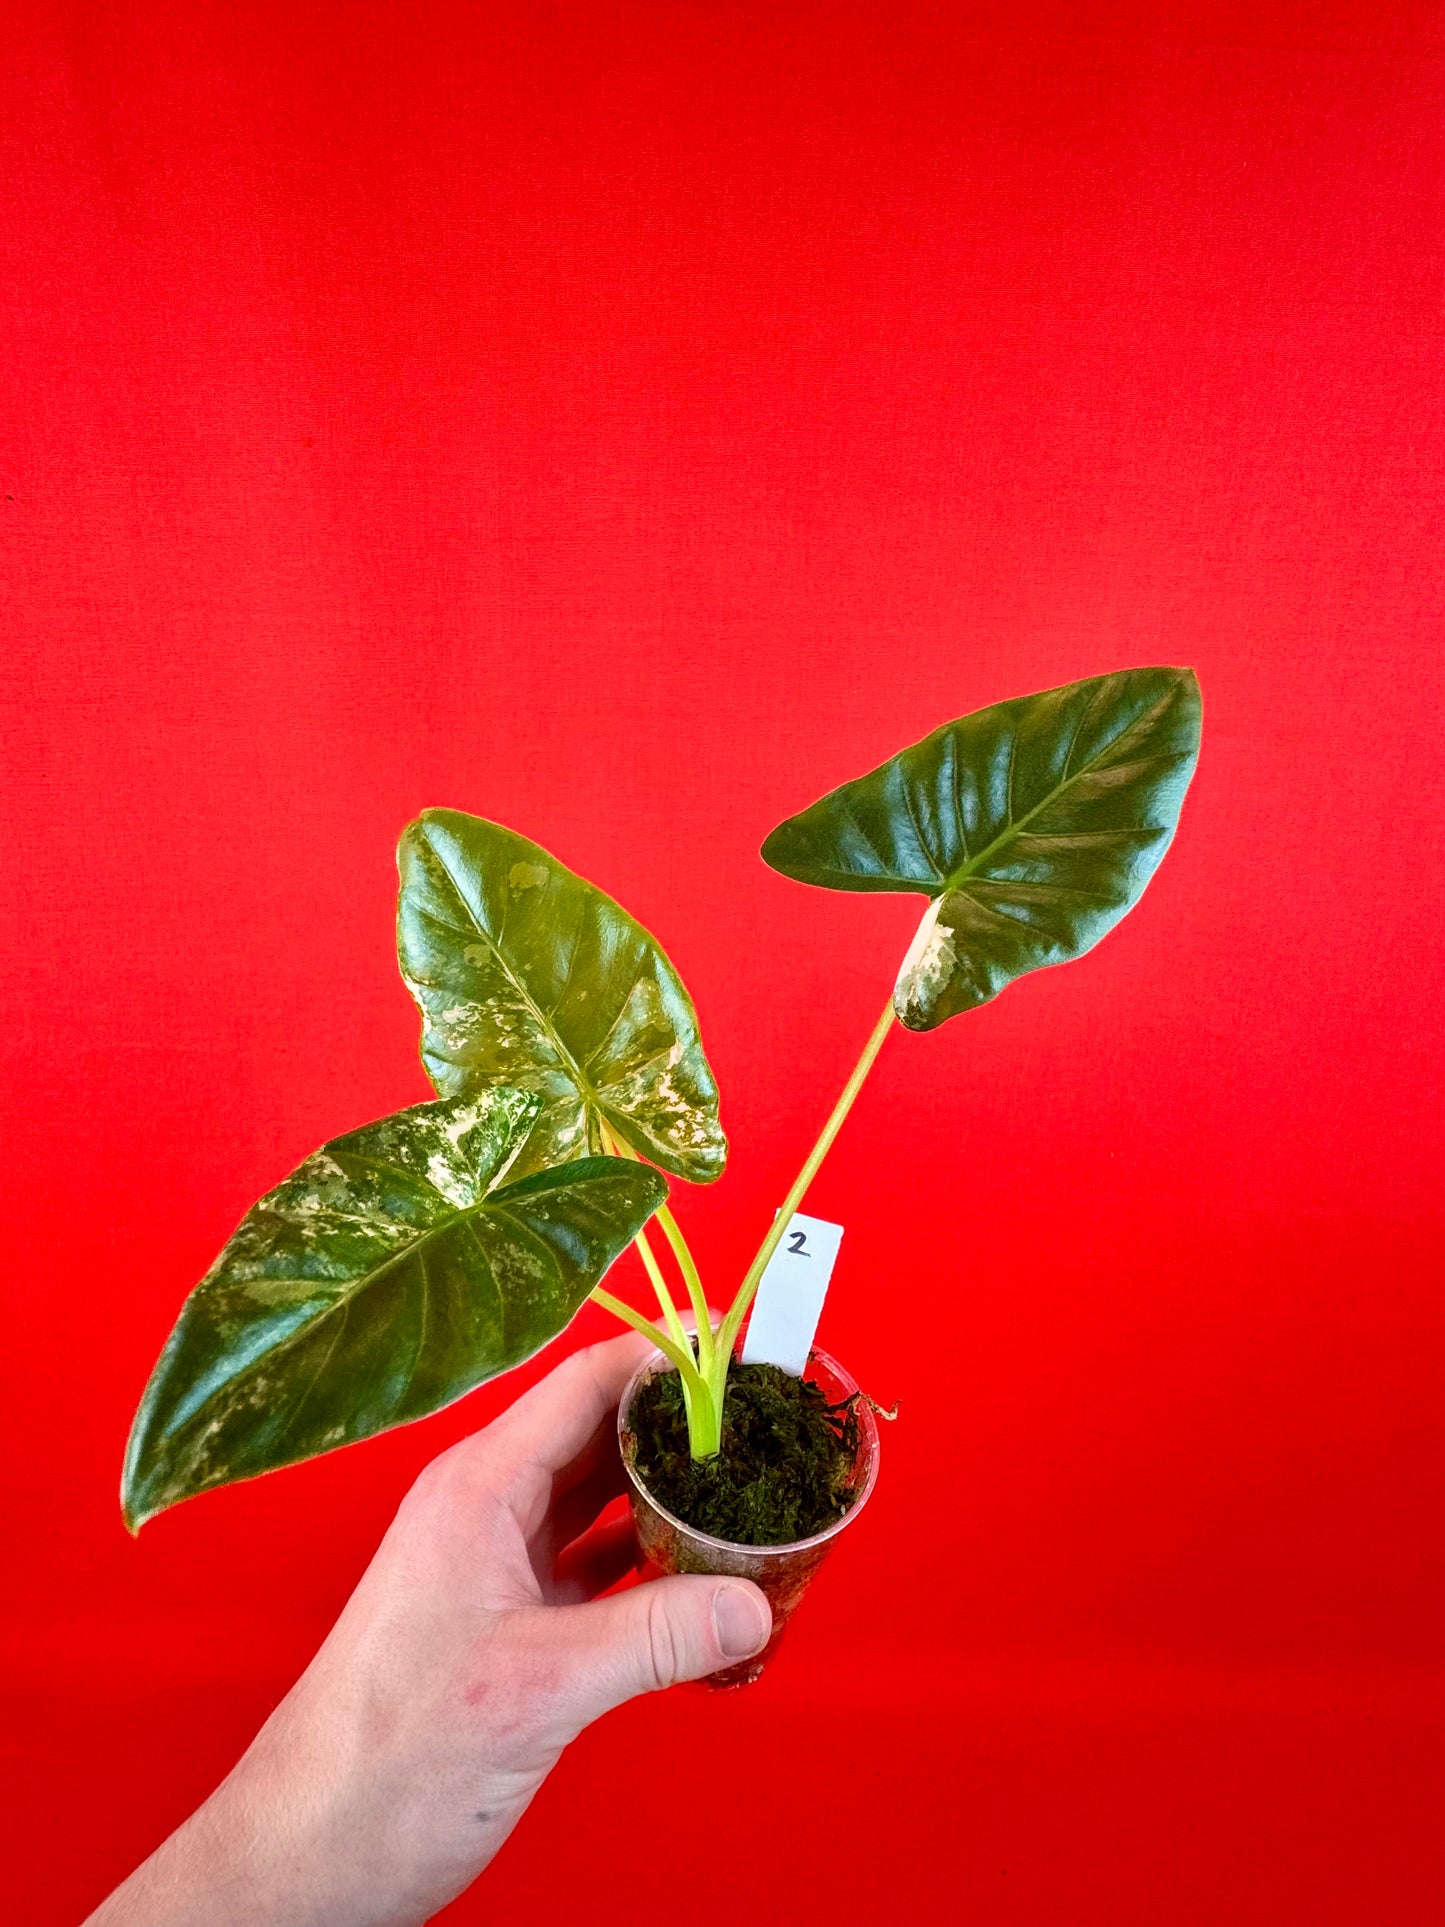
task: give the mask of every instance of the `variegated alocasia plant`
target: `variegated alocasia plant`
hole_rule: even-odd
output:
[[[1192,671],[1147,667],[1105,675],[983,709],[948,725],[782,823],[764,842],[763,859],[785,875],[836,890],[918,892],[929,900],[890,997],[833,1111],[715,1331],[695,1261],[668,1206],[664,1173],[702,1183],[721,1175],[727,1149],[691,1000],[659,945],[618,904],[532,842],[498,825],[454,811],[427,811],[401,839],[398,945],[402,973],[423,1014],[422,1058],[440,1098],[332,1141],[252,1209],[186,1304],[148,1385],[127,1448],[122,1504],[132,1527],[185,1496],[319,1453],[426,1414],[531,1355],[565,1327],[589,1296],[650,1337],[681,1373],[694,1457],[718,1451],[728,1364],[763,1272],[895,1022],[922,1032],[991,999],[1022,974],[1083,955],[1135,904],[1169,845],[1198,752],[1201,699]],[[661,1326],[605,1290],[600,1279],[628,1243],[635,1242],[660,1304]],[[689,1333],[643,1226],[655,1213],[696,1315]]]

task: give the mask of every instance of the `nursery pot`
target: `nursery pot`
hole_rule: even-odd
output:
[[[756,1682],[777,1649],[791,1617],[839,1534],[860,1514],[878,1477],[879,1437],[873,1410],[865,1396],[857,1402],[858,1445],[848,1484],[856,1495],[845,1513],[827,1529],[806,1539],[780,1545],[758,1546],[740,1544],[710,1536],[672,1515],[652,1497],[635,1466],[636,1440],[628,1425],[631,1406],[640,1388],[657,1373],[675,1368],[656,1350],[641,1365],[623,1392],[618,1411],[619,1444],[629,1485],[633,1520],[644,1563],[644,1578],[681,1573],[740,1577],[758,1584],[770,1603],[773,1625],[769,1643],[754,1657],[711,1675],[705,1685],[722,1691]],[[858,1385],[827,1353],[812,1349],[804,1377],[820,1386],[831,1403],[860,1392]]]

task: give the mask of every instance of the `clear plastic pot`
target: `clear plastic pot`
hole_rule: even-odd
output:
[[[769,1599],[774,1626],[767,1646],[754,1657],[710,1676],[705,1685],[718,1691],[740,1687],[757,1681],[777,1649],[791,1617],[839,1534],[860,1514],[876,1482],[879,1454],[878,1428],[866,1396],[857,1402],[858,1447],[848,1484],[857,1495],[841,1518],[827,1529],[807,1539],[775,1546],[747,1546],[712,1537],[676,1518],[653,1499],[634,1466],[636,1441],[628,1426],[632,1402],[642,1384],[658,1372],[674,1369],[659,1352],[653,1352],[629,1382],[619,1404],[617,1432],[629,1485],[633,1519],[647,1577],[691,1573],[745,1578],[757,1584]],[[860,1391],[856,1383],[829,1355],[815,1348],[811,1353],[804,1377],[818,1384],[832,1403]]]

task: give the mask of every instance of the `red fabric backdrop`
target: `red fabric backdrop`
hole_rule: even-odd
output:
[[[8,1920],[72,1922],[213,1784],[314,1646],[419,1465],[514,1395],[514,1380],[406,1433],[191,1505],[127,1540],[115,1495],[127,1419],[180,1301],[248,1203],[323,1138],[426,1094],[391,946],[394,837],[419,807],[447,803],[506,819],[614,892],[663,939],[697,998],[735,1149],[730,1172],[679,1206],[719,1289],[759,1235],[886,994],[917,905],[814,893],[767,873],[754,853],[775,820],[945,719],[997,698],[1135,661],[1193,662],[1206,690],[1206,748],[1175,849],[1139,911],[1085,963],[1037,976],[931,1037],[895,1036],[811,1200],[848,1227],[823,1335],[881,1397],[903,1401],[873,1511],[843,1545],[767,1685],[728,1704],[677,1695],[626,1710],[577,1745],[479,1891],[449,1915],[657,1924],[683,1915],[653,1852],[712,1868],[688,1919],[772,1921],[822,1918],[825,1901],[904,1922],[1437,1922],[1445,1905],[1438,1813],[1442,1718],[1440,697],[1445,15],[1405,4],[535,5],[24,0],[6,30],[4,274],[0,297],[5,625],[6,1574],[0,1616],[7,1741]],[[702,1801],[679,1802],[686,1761],[707,1762]]]

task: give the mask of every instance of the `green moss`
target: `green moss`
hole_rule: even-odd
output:
[[[659,1373],[642,1388],[633,1403],[628,1422],[636,1440],[635,1465],[646,1486],[668,1512],[712,1536],[745,1545],[777,1545],[807,1538],[836,1523],[853,1501],[847,1482],[858,1449],[857,1394],[832,1405],[814,1382],[794,1378],[772,1364],[733,1365],[727,1380],[720,1453],[704,1462],[691,1459],[681,1387],[676,1372]]]

